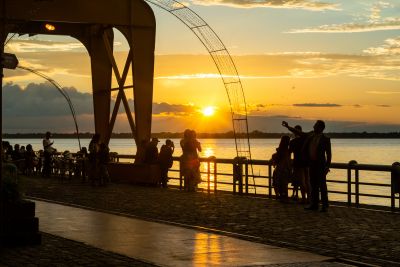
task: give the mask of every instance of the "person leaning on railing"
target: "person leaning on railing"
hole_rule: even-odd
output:
[[[50,177],[51,173],[51,168],[52,156],[56,151],[52,146],[54,142],[53,142],[50,140],[51,134],[50,132],[46,132],[45,138],[42,140],[44,153],[44,159],[43,174],[41,174],[45,177]]]
[[[311,204],[305,209],[310,210],[318,210],[319,204],[319,193],[321,193],[321,199],[322,205],[321,212],[326,212],[329,206],[328,199],[328,194],[326,180],[326,176],[329,171],[329,167],[331,163],[331,143],[329,138],[323,134],[325,128],[325,124],[322,120],[318,120],[313,126],[314,130],[308,133],[304,133],[294,128],[289,126],[287,122],[283,120],[282,125],[294,133],[306,137],[306,139],[303,150],[309,166],[309,170],[311,189]]]

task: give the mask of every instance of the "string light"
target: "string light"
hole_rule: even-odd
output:
[[[53,31],[57,28],[53,25],[48,23],[46,25],[45,23],[45,28],[49,31]]]

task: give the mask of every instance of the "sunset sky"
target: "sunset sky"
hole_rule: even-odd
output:
[[[243,83],[248,106],[250,129],[271,132],[284,131],[279,125],[282,119],[311,128],[311,122],[316,119],[327,120],[327,131],[376,131],[380,132],[400,131],[400,34],[400,0],[374,1],[361,0],[355,1],[259,0],[193,0],[184,2],[202,17],[215,31],[222,40],[233,57]],[[153,132],[169,131],[176,132],[191,128],[204,132],[225,132],[231,129],[228,100],[222,81],[210,56],[194,34],[175,17],[163,10],[153,6],[157,22],[157,30],[153,118]],[[33,67],[51,77],[64,87],[68,87],[78,114],[81,131],[93,131],[90,66],[87,52],[77,40],[68,37],[42,36],[15,36],[6,47],[6,52],[15,53],[23,66]],[[55,132],[70,132],[74,130],[67,105],[57,91],[41,79],[21,70],[10,70],[5,73],[3,96],[3,126],[5,132],[40,132],[51,128]],[[115,37],[115,54],[121,66],[127,52],[127,43],[117,31]],[[122,112],[114,132],[127,132],[129,127]],[[211,116],[205,116],[202,110],[210,105],[216,110]],[[127,95],[132,99],[132,91]]]

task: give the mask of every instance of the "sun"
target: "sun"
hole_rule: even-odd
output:
[[[210,117],[214,115],[215,113],[215,107],[211,106],[206,106],[208,107],[204,107],[201,111],[201,113],[204,115],[202,116]]]

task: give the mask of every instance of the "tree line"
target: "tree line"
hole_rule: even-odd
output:
[[[343,139],[347,139],[378,138],[386,139],[393,138],[400,138],[400,132],[379,133],[359,132],[333,132],[325,134],[331,138]],[[246,138],[246,134],[236,134],[232,131],[221,133],[197,133],[197,137],[205,139],[210,138],[216,139],[235,138],[235,134],[239,138]],[[44,137],[44,133],[4,133],[2,137],[5,139],[9,138],[16,139],[40,139]],[[253,139],[275,139],[288,134],[283,132],[281,133],[275,133],[263,132],[256,130],[249,133],[249,137]],[[155,137],[163,139],[179,139],[183,137],[183,132],[161,132],[159,133],[153,133],[151,137]],[[76,133],[53,133],[53,138],[63,139],[76,138]],[[133,133],[113,133],[111,138],[124,138],[128,139],[133,138]],[[80,138],[91,138],[93,135],[93,133],[88,132],[84,133],[79,133]]]

